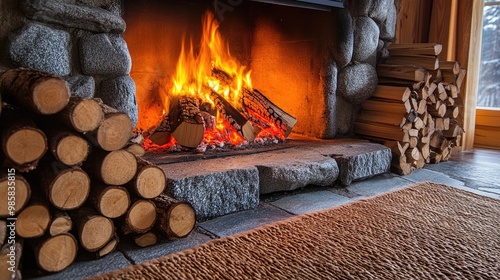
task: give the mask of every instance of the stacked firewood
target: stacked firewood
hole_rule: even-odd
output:
[[[463,132],[461,110],[463,103],[460,97],[460,89],[465,76],[465,72],[457,61],[440,61],[437,57],[442,48],[440,44],[428,43],[418,44],[392,44],[388,47],[389,56],[384,63],[378,65],[377,71],[379,77],[378,86],[374,94],[362,104],[362,108],[355,123],[355,132],[362,137],[382,143],[391,148],[393,153],[392,171],[404,175],[411,173],[414,169],[423,167],[428,163],[437,163],[448,160],[454,147],[461,147],[461,139]]]
[[[204,84],[202,91],[209,97],[210,102],[188,94],[171,96],[169,102],[169,110],[155,125],[141,132],[143,136],[160,146],[171,141],[172,136],[182,147],[195,148],[203,141],[205,130],[213,131],[215,127],[215,115],[218,113],[237,135],[246,141],[251,143],[262,130],[271,129],[278,135],[283,138],[287,137],[296,123],[296,119],[276,105],[256,89],[242,86],[239,100],[240,106],[235,106],[214,89],[214,87],[229,88],[238,83],[237,78],[221,69],[212,68],[212,77],[218,81],[217,86],[213,86],[208,83]]]
[[[33,255],[39,268],[51,273],[62,270],[75,261],[77,254],[100,258],[116,249],[120,236],[131,236],[139,247],[155,244],[162,236],[170,239],[186,237],[195,226],[195,212],[189,203],[176,200],[163,194],[166,184],[165,172],[155,165],[140,158],[145,153],[141,146],[132,139],[132,123],[129,116],[103,104],[99,99],[85,99],[71,96],[66,82],[57,76],[31,69],[20,68],[8,70],[0,75],[0,90],[3,101],[0,120],[2,148],[0,152],[0,247],[1,271],[8,271],[4,259],[9,259],[10,247],[15,240],[16,258],[20,259],[22,251],[29,250],[28,255]],[[15,223],[15,228],[7,226]],[[14,271],[11,277],[17,277]]]

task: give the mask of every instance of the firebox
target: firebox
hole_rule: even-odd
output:
[[[221,37],[227,63],[233,63],[251,78],[251,86],[296,120],[292,130],[296,133],[321,138],[330,138],[348,136],[352,133],[352,126],[359,104],[372,94],[377,83],[375,66],[385,44],[393,38],[396,12],[393,1],[376,1],[381,3],[370,5],[349,1],[345,3],[346,8],[341,8],[342,3],[337,1],[209,1],[164,1],[154,0],[145,2],[125,1],[124,19],[128,26],[124,34],[133,63],[130,75],[136,83],[139,118],[137,126],[140,130],[146,130],[158,123],[167,108],[165,101],[172,93],[180,57],[188,52],[199,60],[198,56],[205,48],[203,40],[205,27],[202,19],[209,13],[218,26],[216,33]],[[185,67],[196,67],[184,61]]]

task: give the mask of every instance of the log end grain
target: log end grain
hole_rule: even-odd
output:
[[[83,224],[80,230],[79,239],[80,237],[80,242],[83,248],[90,252],[94,252],[100,249],[106,245],[111,239],[115,234],[113,222],[109,219],[103,216],[97,215],[92,216],[87,218],[89,219]]]
[[[40,244],[40,246],[36,250],[35,258],[36,257],[39,266],[46,271],[51,272],[58,272],[63,270],[73,263],[76,258],[78,249],[77,240],[70,234],[66,233],[60,235],[54,236],[49,238]]]
[[[103,111],[99,103],[92,99],[82,99],[76,104],[71,113],[70,118],[73,126],[77,131],[82,132],[86,132],[96,130],[102,122],[104,115]]]
[[[190,234],[193,229],[194,229],[196,218],[195,212],[193,208],[190,204],[186,203],[178,203],[172,207],[170,214],[169,221],[170,228],[172,232],[176,237],[181,238],[185,237]]]
[[[127,151],[123,150],[116,150],[118,151],[113,151],[106,155],[102,162],[101,169],[99,173],[103,182],[109,185],[123,185],[130,181],[135,175],[137,171],[137,161],[134,155]]]
[[[147,231],[152,228],[156,220],[156,207],[154,203],[148,200],[137,200],[130,208],[126,216],[126,222],[125,227],[123,230],[125,234],[132,232],[138,233],[142,233]]]
[[[106,115],[104,120],[101,124],[97,130],[97,141],[102,149],[106,151],[114,151],[123,148],[129,141],[131,137],[132,133],[132,122],[129,116],[123,113],[111,113]]]
[[[182,122],[172,133],[173,136],[178,143],[182,146],[189,148],[195,148],[203,141],[204,133],[205,129],[203,123]]]
[[[113,187],[105,191],[100,198],[99,205],[97,207],[102,215],[109,218],[116,218],[124,215],[127,211],[130,205],[130,198],[128,193],[125,188],[119,187]]]
[[[70,96],[70,92],[67,84],[64,80],[60,79],[49,79],[43,82],[42,82],[36,86],[33,92],[33,103],[38,109],[41,114],[54,114],[60,111],[68,104]]]
[[[44,205],[35,204],[27,207],[18,215],[17,219],[16,228],[16,232],[20,237],[27,238],[32,238],[39,237],[43,235],[47,229],[51,220],[50,213],[48,207]]]
[[[136,189],[138,194],[142,197],[148,199],[154,198],[160,195],[165,190],[166,184],[166,177],[164,171],[160,168],[156,166],[151,165],[144,168],[137,174],[136,183]]]
[[[72,229],[73,225],[72,220],[68,217],[70,216],[62,216],[54,218],[49,228],[49,233],[51,236],[55,236],[60,234],[69,232]]]
[[[137,236],[133,238],[135,244],[139,246],[140,247],[146,247],[154,245],[158,243],[158,235],[153,232],[148,232]]]
[[[82,163],[87,157],[90,148],[88,142],[84,139],[80,137],[75,135],[71,135],[64,138],[58,143],[56,152],[55,153],[58,159],[64,164],[70,166],[78,165]]]
[[[79,208],[86,200],[90,191],[90,178],[84,171],[78,168],[73,169],[68,169],[60,173],[52,183],[49,190],[48,197],[52,204],[59,209],[64,210],[69,210]]]
[[[30,163],[39,160],[45,153],[48,147],[46,137],[42,131],[35,128],[27,127],[18,130],[9,136],[6,140],[4,144],[4,153],[15,163],[21,165]]]
[[[14,194],[15,200],[15,214],[19,213],[26,205],[29,200],[31,195],[31,191],[29,183],[25,179],[19,175],[17,175],[14,180],[15,186],[15,196]],[[10,216],[8,206],[8,200],[10,196],[9,193],[9,181],[7,177],[0,179],[0,217],[6,217]]]

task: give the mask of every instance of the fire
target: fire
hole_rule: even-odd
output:
[[[229,143],[236,146],[259,137],[267,137],[284,139],[283,130],[262,116],[245,108],[242,102],[244,93],[252,92],[251,71],[242,66],[230,53],[228,44],[224,41],[219,31],[219,23],[211,12],[206,12],[202,20],[202,34],[199,49],[195,52],[192,40],[183,39],[181,51],[177,64],[175,73],[172,77],[170,90],[163,90],[164,117],[168,115],[172,104],[183,102],[192,108],[197,106],[210,113],[210,118],[204,113],[202,121],[204,128],[202,145],[215,145]],[[173,147],[175,139],[164,146]],[[202,118],[198,116],[194,121],[195,122]],[[228,119],[228,115],[235,118],[232,120]]]
[[[174,95],[188,95],[197,97],[214,105],[214,101],[210,98],[210,94],[205,87],[208,86],[222,96],[239,110],[241,106],[239,99],[241,90],[243,86],[252,88],[251,79],[250,75],[251,71],[247,71],[245,66],[241,66],[239,62],[231,56],[228,45],[222,38],[218,31],[219,23],[211,12],[207,12],[202,19],[203,29],[199,52],[195,55],[192,40],[187,51],[185,40],[183,40],[181,53],[177,65],[175,74],[173,77],[173,86],[170,92]],[[214,68],[222,70],[233,77],[233,79],[230,84],[224,84],[218,79],[211,74]]]

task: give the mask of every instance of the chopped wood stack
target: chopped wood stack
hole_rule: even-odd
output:
[[[465,69],[461,68],[459,63],[454,61],[440,61],[436,58],[442,49],[441,44],[427,43],[417,44],[392,44],[388,47],[389,55],[385,63],[379,64],[377,70],[379,78],[378,86],[374,94],[362,104],[362,108],[355,123],[355,132],[362,137],[382,143],[391,148],[393,153],[392,171],[404,175],[411,173],[414,169],[423,167],[428,163],[437,163],[448,160],[451,155],[452,148],[461,146],[461,139],[463,132],[462,125],[463,121],[461,111],[463,104],[460,94],[461,85],[465,77]]]
[[[287,137],[296,123],[296,119],[273,103],[257,90],[242,86],[239,102],[240,106],[236,106],[227,100],[206,82],[202,89],[209,100],[204,102],[196,97],[188,95],[174,96],[170,97],[168,111],[156,125],[141,132],[145,138],[160,146],[170,142],[173,137],[179,145],[189,148],[196,148],[203,140],[205,130],[211,130],[215,128],[214,117],[218,113],[240,138],[251,143],[262,130],[269,129],[273,130],[275,134],[281,138]],[[237,79],[224,71],[216,68],[211,70],[213,78],[217,79],[222,87],[229,88],[236,83]]]
[[[116,248],[121,235],[142,236],[140,246],[152,245],[162,236],[169,239],[186,237],[195,226],[195,213],[190,204],[185,202],[158,204],[154,199],[169,201],[163,194],[166,184],[166,177],[162,169],[140,158],[145,152],[140,145],[132,142],[132,122],[127,115],[105,105],[100,100],[71,97],[66,83],[59,77],[35,70],[21,68],[9,70],[0,75],[0,91],[3,102],[0,118],[2,148],[0,152],[0,259],[7,259],[11,244],[7,244],[6,236],[12,235],[7,226],[13,219],[16,225],[15,230],[17,257],[21,257],[21,250],[29,250],[29,255],[33,255],[39,268],[48,272],[61,271],[75,261],[78,252],[86,256],[101,257],[110,253]],[[10,275],[13,280],[19,274],[17,270]],[[180,229],[180,233],[171,232],[166,229]],[[153,241],[149,235],[157,237]],[[2,270],[6,262],[2,262]]]

